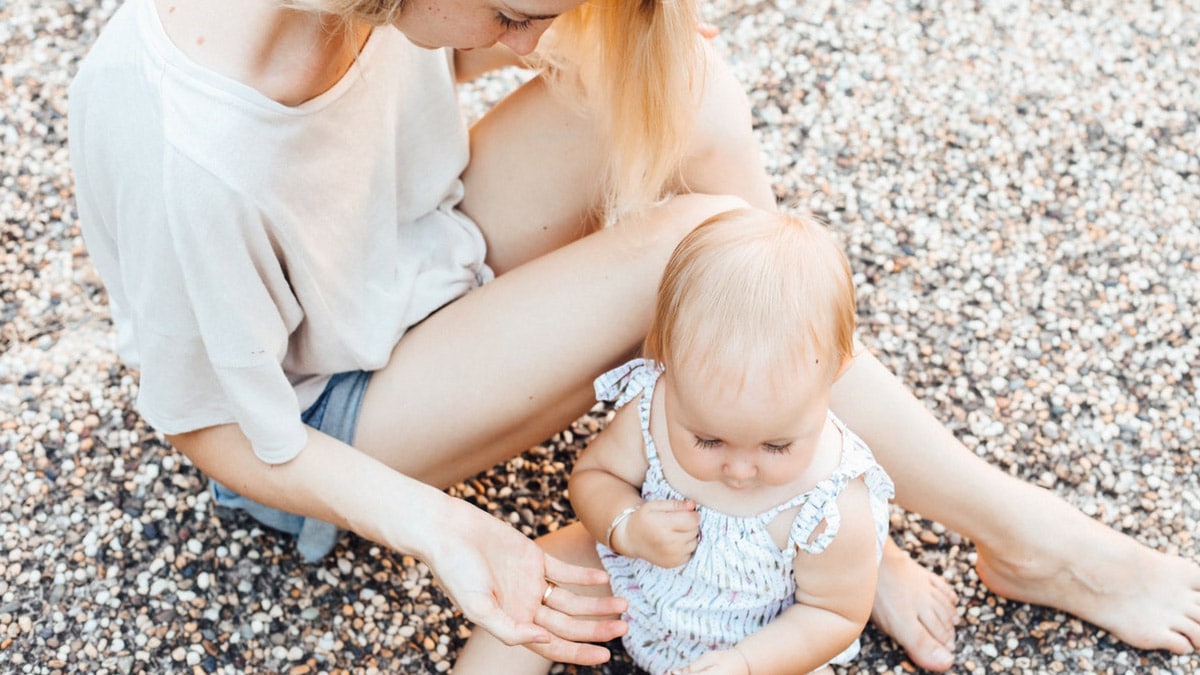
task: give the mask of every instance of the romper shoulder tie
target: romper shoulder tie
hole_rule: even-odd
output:
[[[792,538],[797,547],[806,553],[817,554],[825,550],[837,535],[841,520],[837,500],[847,482],[846,475],[838,475],[824,481],[810,492],[793,523]],[[814,535],[822,522],[826,527],[818,534]]]
[[[830,416],[842,435],[842,458],[836,471],[828,478],[820,482],[810,493],[793,523],[792,537],[799,549],[810,554],[820,553],[830,544],[838,532],[841,520],[837,500],[849,482],[863,477],[869,492],[872,512],[876,524],[877,554],[881,554],[886,539],[888,522],[887,503],[894,498],[894,487],[890,478],[876,461],[865,444],[835,416],[830,412]],[[825,529],[818,535],[813,535],[823,521]]]
[[[597,400],[615,403],[618,407],[623,406],[639,394],[651,388],[661,371],[661,367],[653,360],[636,358],[603,374],[594,381],[594,388]]]

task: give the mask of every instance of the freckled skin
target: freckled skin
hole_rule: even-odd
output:
[[[503,10],[489,0],[410,0],[403,5],[395,24],[414,44],[431,49],[450,47],[461,50],[467,50],[490,47],[498,43],[504,44],[521,56],[532,52],[542,34],[550,25],[553,18],[578,6],[583,0],[510,0]]]

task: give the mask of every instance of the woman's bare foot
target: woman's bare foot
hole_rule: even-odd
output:
[[[880,629],[899,643],[916,665],[927,670],[942,672],[950,669],[954,661],[953,657],[957,598],[947,582],[920,565],[889,540],[885,548],[881,564],[878,585],[871,619]]]
[[[1127,644],[1142,649],[1162,649],[1178,654],[1190,654],[1200,646],[1200,565],[1153,550],[1073,510],[1074,517],[1053,520],[1058,531],[1038,538],[1043,542],[1054,542],[1054,547],[1020,553],[1013,547],[998,547],[999,554],[977,544],[978,556],[976,567],[980,579],[992,592],[1010,599],[1057,608],[1099,626]]]

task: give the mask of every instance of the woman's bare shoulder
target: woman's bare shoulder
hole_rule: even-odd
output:
[[[317,96],[335,84],[346,71],[369,33],[369,28],[358,28],[338,23],[315,13],[285,8],[275,0],[207,0],[203,2],[187,2],[180,0],[154,0],[164,32],[181,53],[195,64],[258,90],[266,96],[286,105],[295,105]]]

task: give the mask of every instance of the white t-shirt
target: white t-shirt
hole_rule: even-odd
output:
[[[244,85],[192,63],[167,39],[152,0],[129,0],[116,13],[85,60],[70,90],[70,147],[83,233],[94,263],[108,289],[121,358],[141,372],[138,409],[160,432],[179,433],[223,423],[238,423],[263,461],[275,463],[293,459],[307,440],[298,414],[315,400],[330,375],[346,370],[378,370],[406,330],[441,306],[490,278],[483,239],[476,225],[454,208],[463,196],[459,176],[469,160],[466,127],[457,103],[450,53],[417,48],[393,27],[375,29],[351,70],[331,90],[297,107],[285,106]]]

